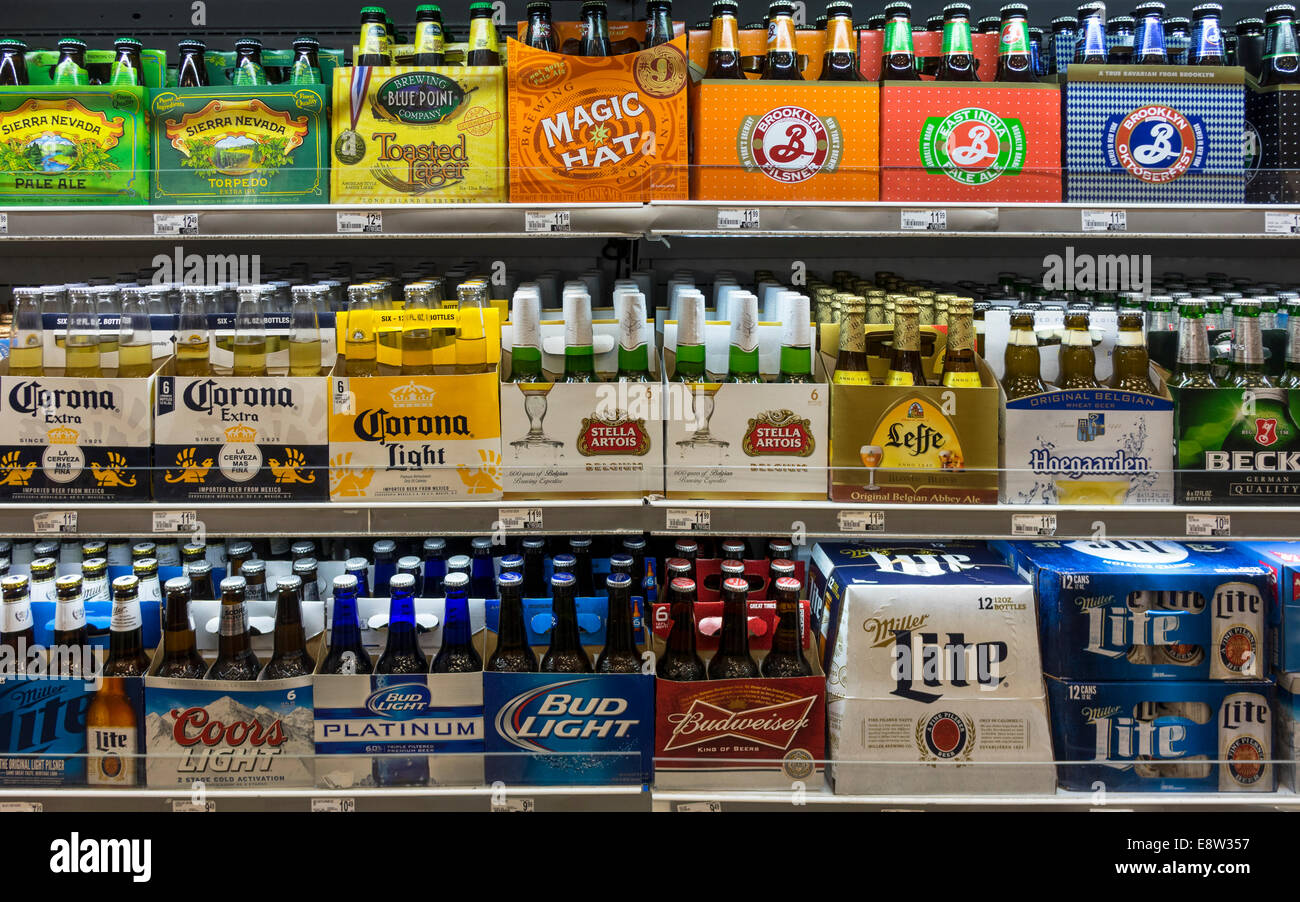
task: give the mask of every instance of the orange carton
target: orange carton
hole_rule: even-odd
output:
[[[822,200],[851,201],[879,199],[879,87],[872,83],[705,80],[699,84],[692,108],[694,151],[691,182],[692,198],[706,200]]]
[[[686,38],[684,32],[669,43],[612,57],[582,57],[541,51],[510,39],[508,48],[510,200],[517,203],[614,202],[642,202],[655,199],[678,200],[688,199],[687,82]]]

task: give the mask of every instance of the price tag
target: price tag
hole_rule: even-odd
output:
[[[197,523],[196,511],[192,510],[182,511],[152,511],[152,531],[156,533],[176,533],[193,531]]]
[[[34,532],[38,534],[61,533],[77,533],[77,511],[49,511],[33,514]]]
[[[383,230],[382,213],[378,211],[371,212],[337,211],[336,216],[336,225],[337,233],[344,234],[381,234]]]
[[[707,509],[674,509],[666,509],[666,530],[671,531],[705,531],[711,529],[711,511]]]
[[[1011,532],[1013,536],[1054,536],[1057,529],[1057,516],[1053,512],[1043,514],[1012,514]]]
[[[1186,534],[1190,537],[1229,537],[1231,533],[1230,515],[1199,514],[1186,514]]]
[[[760,208],[744,208],[742,209],[717,209],[717,229],[757,230],[760,226]]]
[[[498,799],[494,798],[491,803],[491,812],[531,812],[535,811],[535,801],[531,798],[514,798],[508,797],[503,799]]]
[[[925,210],[901,210],[901,229],[905,231],[910,230],[939,231],[947,230],[947,209],[929,209]]]
[[[1300,214],[1290,212],[1274,211],[1266,211],[1265,216],[1265,234],[1288,234],[1300,232]]]
[[[499,508],[499,519],[501,527],[506,530],[539,530],[543,528],[543,509],[536,507],[530,508]]]
[[[202,802],[176,799],[172,801],[172,808],[173,812],[191,812],[214,813],[216,809],[214,800],[209,800]]]
[[[569,232],[571,228],[571,215],[568,210],[562,211],[525,211],[525,232],[532,233]]]
[[[1126,211],[1122,210],[1082,210],[1082,232],[1123,232],[1127,230]]]
[[[153,218],[153,231],[155,236],[176,236],[197,235],[199,231],[198,225],[199,213],[154,213]]]
[[[0,813],[17,812],[30,812],[39,813],[43,811],[43,803],[32,801],[4,801],[0,803]]]
[[[355,798],[312,798],[310,811],[315,812],[343,812],[348,813],[355,812],[356,808]]]
[[[6,213],[0,212],[0,235],[4,234],[8,234],[8,214]]]
[[[881,510],[860,511],[852,510],[840,510],[838,514],[838,524],[841,532],[878,532],[884,530],[885,512]]]
[[[683,802],[677,803],[674,810],[678,812],[722,812],[722,804],[717,801],[700,801],[698,802]]]

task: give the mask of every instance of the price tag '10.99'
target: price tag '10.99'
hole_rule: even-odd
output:
[[[1190,537],[1231,537],[1231,520],[1230,515],[1196,514],[1186,514],[1186,534]]]

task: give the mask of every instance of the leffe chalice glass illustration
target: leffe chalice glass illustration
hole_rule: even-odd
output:
[[[533,383],[515,383],[524,397],[524,409],[529,421],[529,430],[523,438],[511,442],[512,447],[520,448],[533,447],[561,447],[563,443],[545,436],[543,423],[548,409],[547,395],[553,387],[554,383],[548,382],[535,382]]]
[[[877,491],[881,488],[874,483],[874,477],[875,469],[879,467],[883,458],[883,447],[874,445],[862,445],[859,450],[860,458],[863,465],[868,471],[869,481],[866,487],[868,491]]]
[[[714,397],[720,389],[721,385],[717,383],[692,383],[691,386],[697,429],[686,438],[676,443],[683,447],[715,447],[724,448],[729,446],[729,442],[717,438],[711,435],[709,424],[715,409]]]

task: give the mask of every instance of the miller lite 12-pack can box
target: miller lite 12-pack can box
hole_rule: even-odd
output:
[[[1045,696],[1036,635],[1033,588],[983,543],[965,542],[918,544],[820,543],[813,549],[811,587],[828,637],[823,652],[826,675],[830,771],[836,793],[891,794],[1025,794],[1053,792],[1055,785]]]
[[[1060,786],[1068,790],[1095,791],[1101,783],[1107,791],[1210,791],[1267,792],[1275,790],[1276,780],[1272,743],[1274,683],[1267,680],[1228,682],[1155,680],[1100,682],[1066,680],[1048,676]]]
[[[1273,596],[1269,572],[1232,543],[1153,540],[1081,540],[999,543],[1020,572],[1035,585],[1038,597],[1044,670],[1054,676],[1076,680],[1258,680],[1267,677],[1266,629]]]

